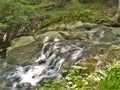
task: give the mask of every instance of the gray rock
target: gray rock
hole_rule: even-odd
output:
[[[84,24],[80,21],[76,22],[77,23],[73,22],[72,22],[66,25],[66,29],[69,30],[73,30],[83,27]]]
[[[42,42],[43,43],[47,41],[51,41],[55,39],[56,38],[62,40],[64,39],[60,33],[56,31],[49,31],[51,32],[47,32],[43,34],[42,35],[39,39],[38,42],[41,43]]]
[[[63,38],[68,39],[71,37],[70,33],[66,31],[60,31],[59,33],[61,34]]]
[[[120,50],[120,44],[116,45],[111,45],[109,49],[111,51],[116,50]]]
[[[83,32],[77,32],[73,34],[73,39],[85,40],[87,37],[87,35]]]
[[[78,28],[83,27],[84,24],[80,21],[79,21],[75,23],[75,27]]]
[[[67,24],[66,27],[67,30],[73,30],[78,29],[83,27],[87,27],[91,28],[95,26],[97,26],[97,24],[91,23],[87,23],[89,22],[84,23],[80,21],[78,21],[76,22]]]
[[[66,27],[67,30],[75,30],[76,28],[76,26],[71,24],[67,24]]]
[[[113,34],[120,35],[120,28],[114,28],[112,31]]]
[[[20,63],[25,62],[25,60],[28,60],[34,56],[39,50],[39,46],[35,39],[34,40],[33,36],[24,36],[26,37],[22,37],[12,40],[11,43],[11,47],[8,47],[7,50],[7,55],[6,56],[8,64],[22,64]]]
[[[97,24],[93,23],[89,23],[87,22],[82,25],[85,27],[91,28],[97,26]]]
[[[65,24],[61,24],[61,26],[60,24],[58,30],[62,31],[66,30],[66,25]]]

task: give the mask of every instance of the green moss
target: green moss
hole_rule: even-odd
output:
[[[105,5],[101,3],[91,4],[92,3],[88,4],[81,4],[77,2],[79,1],[73,0],[72,0],[71,4],[69,4],[65,7],[56,9],[52,11],[47,11],[47,12],[43,10],[43,14],[45,14],[42,16],[48,16],[48,18],[47,18],[48,20],[44,20],[41,24],[42,26],[46,26],[52,23],[56,23],[54,21],[58,19],[61,19],[57,21],[60,22],[60,21],[66,23],[77,20],[80,20],[84,22],[95,22],[102,18],[104,18],[103,15],[105,13],[101,13],[101,11],[105,11],[106,6]]]

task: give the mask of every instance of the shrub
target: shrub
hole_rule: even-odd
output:
[[[88,74],[87,72],[88,68],[84,67],[80,67],[79,65],[77,66],[73,66],[73,68],[72,69],[68,71],[64,70],[62,71],[64,76],[65,73],[65,76],[59,80],[53,80],[51,84],[50,82],[46,80],[45,83],[45,85],[38,90],[49,90],[47,89],[52,90],[120,90],[120,81],[119,83],[120,79],[120,61],[115,61],[109,69],[99,69],[96,73]]]
[[[102,80],[99,82],[98,86],[99,90],[120,90],[120,61],[115,61],[112,66],[112,67],[107,70],[106,69],[107,76],[108,77],[106,77]]]
[[[32,22],[31,19],[32,17],[33,19],[33,17],[35,13],[34,13],[38,7],[39,6],[33,5],[32,5],[26,0],[0,0],[0,14],[1,12],[0,17],[0,28],[3,32],[7,32],[8,34],[6,35],[11,36],[10,34],[13,33],[13,35],[17,35],[19,30],[20,33],[20,29],[23,33],[27,28],[27,30],[31,28],[27,27],[30,26],[31,22]]]

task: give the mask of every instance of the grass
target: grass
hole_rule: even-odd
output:
[[[99,90],[120,90],[120,61],[116,61],[114,62],[112,67],[106,71],[107,75],[107,77],[106,77],[102,80],[100,81],[98,86]]]
[[[52,24],[57,22],[58,24],[58,22],[61,23],[66,23],[71,22],[76,20],[80,20],[84,22],[87,22],[96,23],[101,19],[105,19],[106,15],[108,15],[108,16],[112,14],[114,11],[115,13],[116,8],[114,6],[109,12],[110,13],[107,13],[108,11],[108,7],[106,6],[102,3],[86,4],[81,4],[77,2],[79,1],[73,0],[72,1],[72,2],[64,7],[60,8],[55,8],[55,9],[51,11],[47,11],[43,10],[42,12],[43,16],[47,16],[48,18],[42,21],[44,22],[41,22],[41,26],[43,27],[47,25],[48,25],[48,23]]]

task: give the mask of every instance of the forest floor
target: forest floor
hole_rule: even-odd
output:
[[[95,3],[81,4],[77,2],[73,2],[69,4],[64,6],[65,7],[58,7],[52,6],[52,7],[50,6],[42,8],[40,6],[40,8],[36,14],[37,16],[38,14],[40,18],[41,16],[41,21],[35,21],[35,23],[30,27],[35,26],[36,22],[40,22],[38,24],[39,27],[35,28],[28,34],[26,35],[34,35],[35,32],[42,30],[42,29],[47,27],[48,26],[55,24],[64,24],[62,23],[66,24],[72,22],[79,21],[93,23],[99,24],[103,24],[109,26],[115,26],[114,24],[112,25],[113,22],[111,18],[114,17],[114,16],[117,12],[117,7],[115,6],[109,7],[111,6],[106,6],[105,4],[101,3]],[[4,59],[6,52],[6,47],[7,47],[11,44],[8,42],[4,42],[6,43],[2,43],[0,47],[0,57],[3,57]]]
[[[42,16],[46,17],[45,18],[40,24],[41,28],[42,28],[54,23],[68,23],[74,21],[78,21],[87,22],[101,24],[109,24],[113,23],[112,20],[110,20],[117,12],[117,7],[113,6],[112,7],[108,6],[104,5],[106,4],[100,3],[95,3],[85,4],[73,3],[71,4],[64,6],[66,7],[58,8],[54,8],[56,9],[45,11],[48,9],[42,9]]]

